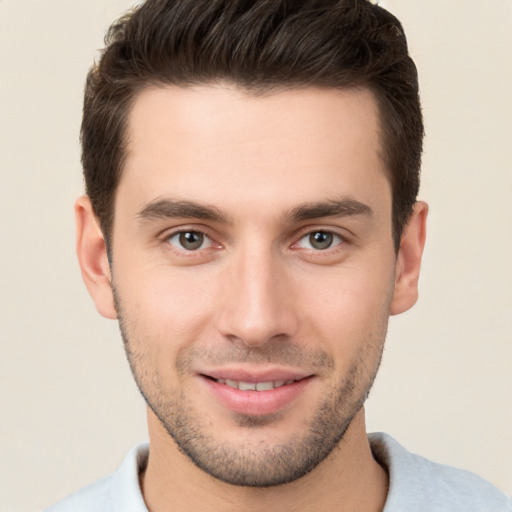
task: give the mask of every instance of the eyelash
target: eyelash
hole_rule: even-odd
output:
[[[319,255],[322,253],[332,253],[339,246],[346,243],[345,237],[334,231],[323,229],[317,229],[315,230],[311,230],[301,236],[299,240],[292,245],[293,248],[301,249],[310,253],[314,253]],[[323,249],[312,247],[312,236],[319,235],[330,237],[330,241],[328,241],[328,245]],[[301,242],[306,240],[310,247],[300,247]],[[319,242],[322,243],[321,239]]]
[[[202,229],[181,229],[165,235],[164,240],[173,250],[186,257],[196,257],[204,253],[203,251],[213,248],[219,249],[223,246],[218,243]],[[331,254],[347,243],[346,237],[332,230],[324,229],[311,229],[306,232],[303,232],[298,240],[291,245],[292,249],[300,250],[309,254],[320,257],[324,254]],[[199,235],[202,239],[198,247],[187,249],[178,238],[175,244],[170,241],[185,234],[190,234]],[[311,237],[318,234],[326,235],[331,238],[331,242],[323,249],[312,247],[311,242]],[[301,247],[300,245],[304,240],[308,241],[309,247]],[[205,243],[209,243],[207,247],[203,247]]]
[[[164,241],[174,252],[178,253],[183,257],[197,257],[204,253],[203,251],[213,248],[220,248],[221,244],[216,243],[203,229],[181,229],[165,235],[164,237]],[[193,234],[198,235],[203,238],[200,244],[197,248],[187,249],[179,242],[179,237],[188,234]],[[176,244],[172,243],[172,239],[174,239],[177,238]],[[203,247],[204,243],[208,243],[208,247]]]

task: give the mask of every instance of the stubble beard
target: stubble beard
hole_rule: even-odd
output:
[[[232,485],[255,487],[267,487],[285,484],[297,480],[314,469],[340,444],[352,421],[363,405],[367,398],[379,368],[387,325],[387,321],[380,332],[369,335],[347,374],[325,394],[325,398],[302,430],[304,434],[288,439],[286,443],[271,445],[267,443],[251,446],[222,442],[214,437],[200,412],[192,408],[183,392],[176,389],[164,393],[160,377],[150,363],[143,343],[134,343],[133,330],[129,328],[117,295],[115,299],[121,333],[128,361],[138,387],[147,404],[178,447],[196,466],[215,478]],[[301,348],[279,346],[276,352],[269,348],[263,353],[243,348],[230,355],[223,354],[220,358],[239,362],[243,360],[254,362],[284,362],[283,353],[287,352],[295,360],[308,360],[311,365],[335,366],[333,358],[323,351],[318,350],[306,356],[292,355],[291,350],[297,352]],[[237,414],[237,426],[249,429],[265,428],[267,424],[279,421],[279,414],[261,418]],[[186,369],[187,361],[200,354],[204,356],[205,350],[193,350],[185,354],[175,363],[178,374]]]

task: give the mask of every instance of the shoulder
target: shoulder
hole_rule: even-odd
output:
[[[410,453],[391,437],[385,434],[380,433],[368,435],[374,456],[388,471],[390,479],[390,487],[384,512],[418,511],[439,512],[512,512],[512,501],[500,491],[488,482],[473,473],[452,467],[435,463],[423,457]]]
[[[149,449],[148,444],[144,443],[134,447],[126,456],[118,470],[110,476],[105,477],[73,494],[42,512],[147,512],[139,485],[139,473],[146,465]]]
[[[110,495],[111,484],[113,476],[105,477],[73,494],[47,509],[43,512],[91,512],[95,510],[99,511],[110,512],[112,509]]]

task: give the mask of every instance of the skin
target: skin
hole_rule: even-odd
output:
[[[397,254],[392,246],[390,185],[381,159],[377,107],[370,91],[341,91],[313,89],[287,90],[257,97],[227,85],[186,88],[150,88],[141,93],[130,113],[128,155],[116,196],[111,265],[103,238],[87,196],[77,200],[77,249],[83,276],[100,314],[119,319],[134,377],[147,401],[151,450],[147,469],[140,479],[149,511],[183,510],[382,510],[387,490],[387,474],[373,459],[366,436],[363,405],[379,366],[389,316],[409,309],[417,300],[417,283],[425,238],[426,204],[417,203]],[[269,413],[260,407],[232,411],[212,390],[210,376],[236,371],[258,382],[282,372],[306,378],[293,398]],[[199,238],[199,248],[190,249],[180,231]],[[326,247],[317,244],[311,234],[332,243]]]

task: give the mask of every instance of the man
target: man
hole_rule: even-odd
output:
[[[77,251],[84,280],[100,314],[118,320],[132,372],[148,407],[149,446],[135,447],[117,472],[55,506],[51,511],[289,510],[293,511],[512,510],[510,500],[475,475],[431,463],[407,452],[387,435],[366,436],[363,406],[379,367],[389,316],[405,311],[415,304],[428,207],[417,199],[423,130],[416,73],[400,23],[385,10],[366,1],[275,1],[149,0],[112,26],[106,49],[87,79],[82,130],[83,163],[88,195],[76,201]]]

